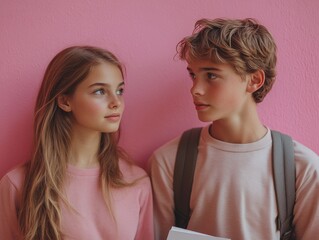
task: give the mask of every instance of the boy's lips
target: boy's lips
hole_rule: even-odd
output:
[[[194,102],[194,103],[196,110],[203,110],[209,107],[211,105],[200,102]]]

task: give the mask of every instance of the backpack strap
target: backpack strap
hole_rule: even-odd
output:
[[[182,228],[187,228],[188,223],[190,218],[190,199],[196,163],[198,151],[198,145],[202,128],[194,128],[188,130],[183,133],[179,143],[176,158],[174,170],[173,188],[174,194],[174,202],[175,210],[174,208],[175,218],[175,226]]]
[[[291,239],[294,233],[293,220],[293,213],[295,201],[295,171],[294,152],[294,148],[293,143],[291,137],[276,131],[271,131],[272,138],[273,144],[273,167],[274,179],[276,195],[278,212],[277,223],[277,228],[280,232],[281,239]]]

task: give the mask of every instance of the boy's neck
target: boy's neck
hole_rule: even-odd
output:
[[[267,129],[260,120],[256,109],[250,108],[250,110],[243,113],[238,116],[228,119],[222,119],[214,121],[209,130],[210,135],[215,138],[222,141],[232,143],[237,143],[241,144],[254,142],[257,141],[267,134]]]
[[[213,123],[210,127],[209,132],[212,137],[221,141],[232,143],[236,143],[240,144],[251,143],[257,141],[267,134],[267,128],[260,124],[261,125],[255,126],[242,126],[238,127],[234,126],[230,127],[225,127],[225,125],[220,123],[219,121]]]

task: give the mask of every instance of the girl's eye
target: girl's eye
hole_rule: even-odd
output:
[[[215,74],[211,73],[207,73],[207,78],[210,79],[215,79],[217,76]]]
[[[96,95],[104,95],[105,93],[104,89],[97,89],[99,90],[95,90],[93,93]]]
[[[124,88],[121,88],[117,90],[116,93],[116,94],[121,96],[121,94],[122,96],[124,92]]]

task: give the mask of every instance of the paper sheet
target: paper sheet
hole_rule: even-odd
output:
[[[169,233],[167,240],[229,240],[231,239],[216,237],[204,234],[197,232],[192,231],[185,229],[174,227],[172,227]]]

